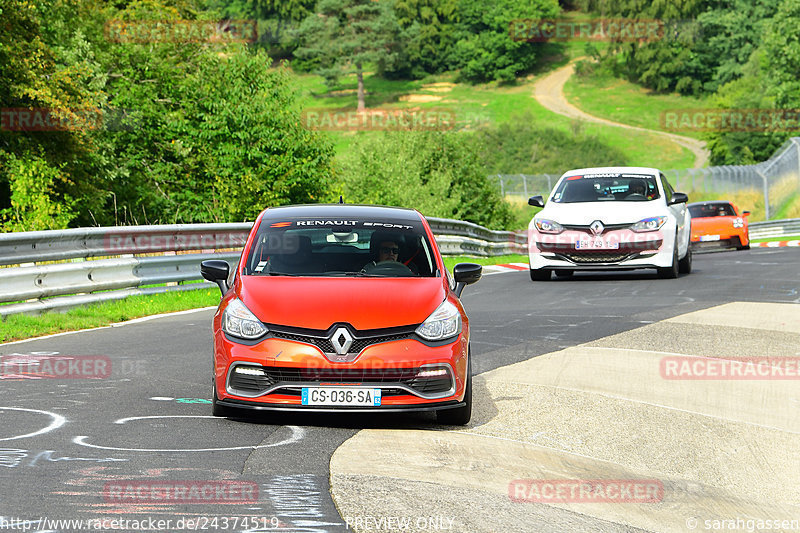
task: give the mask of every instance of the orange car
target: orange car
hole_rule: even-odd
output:
[[[231,274],[225,261],[211,260],[201,263],[203,277],[218,284],[224,294],[213,322],[214,366],[212,414],[223,417],[243,409],[366,412],[435,411],[441,424],[465,424],[470,420],[472,399],[469,320],[459,299],[463,287],[481,279],[481,267],[467,262],[454,266],[452,277],[445,267],[428,223],[419,212],[407,209],[336,204],[279,207],[263,210],[254,224],[237,267]]]
[[[693,248],[698,249],[714,248],[718,249],[723,248],[749,249],[750,245],[747,218],[751,212],[747,211],[739,212],[735,205],[726,201],[711,201],[687,204],[691,217],[691,241]]]

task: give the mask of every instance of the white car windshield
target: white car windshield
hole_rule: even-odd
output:
[[[582,175],[568,176],[559,183],[552,197],[552,202],[560,203],[603,202],[626,201],[650,201],[660,197],[655,176],[643,174],[588,174]]]

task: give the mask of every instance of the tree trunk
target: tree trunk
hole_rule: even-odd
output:
[[[362,66],[360,62],[356,64],[358,85],[357,94],[358,99],[358,103],[357,112],[361,113],[365,111],[365,97]]]

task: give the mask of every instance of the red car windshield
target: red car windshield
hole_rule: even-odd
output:
[[[248,254],[243,271],[244,275],[265,275],[383,277],[435,277],[438,271],[431,246],[422,225],[401,221],[330,220],[328,219],[301,219],[263,220]]]

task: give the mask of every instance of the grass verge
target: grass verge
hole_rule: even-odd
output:
[[[600,73],[581,76],[575,75],[569,79],[564,88],[565,95],[572,104],[590,114],[617,122],[659,131],[665,131],[661,118],[664,113],[672,111],[702,109],[711,107],[707,100],[674,94],[659,94],[635,84]],[[685,136],[702,139],[701,132],[672,132]]]
[[[751,239],[751,243],[774,242],[800,240],[800,234],[795,236],[787,236],[775,237],[755,239]]]
[[[474,263],[486,266],[512,263],[517,262],[528,262],[528,256],[516,254],[514,255],[510,255],[491,257],[482,257],[454,256],[444,257],[445,266],[452,272],[453,267],[459,263]]]
[[[10,315],[0,322],[0,342],[9,342],[59,333],[106,326],[116,323],[152,315],[193,309],[217,305],[220,300],[219,290],[215,288],[187,291],[179,291],[143,296],[133,296],[120,300],[89,305],[60,313],[52,312],[34,316],[22,315]],[[519,255],[493,257],[445,257],[446,268],[451,270],[457,263],[468,262],[488,265],[527,261],[527,256]]]

